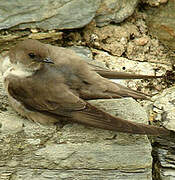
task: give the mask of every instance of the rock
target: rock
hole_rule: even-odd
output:
[[[72,1],[48,0],[44,2],[40,2],[32,1],[26,3],[26,1],[21,2],[11,1],[6,1],[4,0],[0,2],[0,17],[1,15],[0,24],[0,29],[7,29],[13,27],[21,29],[26,28],[39,28],[47,30],[50,29],[65,29],[78,28],[82,27],[87,24],[95,17],[98,26],[109,24],[111,22],[117,23],[121,22],[128,17],[133,13],[136,6],[137,6],[138,0],[120,1],[122,0],[113,1],[115,0],[103,0],[102,2],[99,0],[91,1],[93,0],[83,1],[84,0]]]
[[[19,132],[23,131],[23,118],[19,116],[16,115],[18,114],[14,112],[10,106],[9,108],[8,99],[6,93],[4,90],[2,82],[2,77],[0,76],[0,108],[0,134],[15,134]],[[5,52],[4,54],[6,54]]]
[[[81,125],[68,123],[62,128],[54,126],[44,126],[24,120],[23,130],[15,134],[12,133],[7,135],[3,133],[0,134],[0,151],[1,155],[0,160],[1,164],[0,171],[0,179],[10,177],[15,180],[20,178],[23,179],[47,179],[75,178],[82,179],[92,179],[96,178],[107,179],[125,178],[129,179],[133,178],[137,180],[142,179],[151,179],[152,164],[151,151],[151,146],[146,136],[140,135],[132,135],[107,131]],[[147,123],[147,114],[140,104],[131,98],[125,98],[127,99],[107,100],[94,100],[89,102],[105,110],[114,115],[133,121]],[[14,113],[13,115],[20,120],[22,119]],[[8,117],[6,117],[4,121],[8,121]]]
[[[84,32],[84,36],[85,42],[89,44],[89,46],[96,48],[94,49],[102,50],[109,53],[110,54],[118,57],[123,56],[129,59],[140,61],[145,61],[158,63],[170,65],[172,64],[166,49],[161,45],[157,39],[151,38],[147,35],[147,28],[144,21],[142,20],[138,20],[135,24],[133,23],[127,22],[123,23],[119,26],[113,25],[109,25],[101,28],[97,27],[92,27],[86,26],[85,30],[82,32]]]
[[[30,168],[26,169],[20,168],[18,172],[17,170],[16,175],[12,174],[12,170],[9,170],[8,172],[4,170],[0,171],[2,172],[1,177],[4,179],[8,179],[9,177],[13,177],[14,179],[15,180],[25,177],[26,180],[34,179],[38,180],[39,179],[45,180],[49,179],[53,180],[58,179],[77,179],[82,180],[86,179],[87,180],[98,179],[115,180],[116,178],[121,179],[125,178],[130,179],[138,180],[142,179],[149,180],[151,179],[149,175],[148,176],[142,175],[142,173],[137,172],[137,178],[132,172],[128,172],[128,176],[123,176],[122,173],[118,173],[116,176],[116,170],[112,170],[108,171],[104,170],[84,170],[83,172],[80,170],[67,170],[65,171],[57,169],[55,170],[44,169],[36,170],[35,172],[31,169]]]
[[[154,154],[155,152],[157,162],[156,162],[155,166],[159,166],[160,169],[158,169],[159,179],[166,180],[170,179],[174,179],[175,177],[175,167],[174,163],[175,159],[175,153],[174,149],[175,145],[174,137],[171,138],[165,137],[161,138],[156,138],[156,144],[159,146],[155,146],[154,149]]]
[[[168,2],[168,0],[142,0],[143,4],[144,3],[150,4],[149,5],[154,7],[158,6],[162,4],[164,4]]]
[[[139,61],[145,61],[159,63],[157,62],[169,65],[171,65],[170,57],[169,59],[166,52],[165,54],[165,49],[164,47],[160,45],[159,41],[156,39],[151,39],[150,41],[148,40],[143,40],[147,43],[139,42],[139,44],[136,42],[138,41],[137,38],[135,41],[131,41],[127,44],[127,48],[126,53],[127,58],[132,59]],[[147,39],[149,39],[148,36]],[[144,44],[142,45],[140,44]]]
[[[174,39],[175,33],[175,21],[174,23],[175,15],[175,1],[169,0],[167,4],[159,6],[160,7],[154,8],[148,8],[146,11],[147,15],[148,13],[146,20],[149,30],[149,31],[153,36],[157,37],[160,41],[173,50],[175,50],[175,43]]]
[[[128,17],[132,15],[138,3],[138,0],[129,0],[125,1],[117,0],[102,0],[102,2],[96,14],[96,15],[95,19],[98,26],[103,26],[109,24],[111,22],[119,23],[121,22]]]
[[[73,47],[68,47],[71,49],[77,53],[75,54],[77,54],[81,57],[83,57],[81,58],[88,61],[92,61],[93,59],[92,60],[93,56],[92,58],[92,53],[88,47],[82,46],[71,46]]]
[[[0,3],[0,29],[7,29],[13,27],[16,29],[33,28],[40,28],[45,30],[56,29],[67,29],[78,28],[82,27],[90,22],[95,16],[96,12],[100,5],[101,0],[87,0],[89,1],[79,0],[74,1],[72,0],[57,0],[33,1],[35,0],[29,1],[20,1],[22,2],[17,1],[9,0],[11,1],[2,0]]]
[[[136,45],[143,46],[147,44],[149,40],[149,38],[147,37],[142,37],[135,40]]]
[[[140,104],[133,99],[131,98],[123,98],[119,99],[115,99],[109,100],[111,99],[101,100],[94,100],[88,101],[95,106],[104,110],[108,112],[113,115],[118,116],[121,118],[128,120],[134,121],[140,123],[148,123],[147,114],[144,109],[140,106]]]
[[[156,165],[155,166],[159,165],[160,169],[159,168],[158,173],[160,177],[160,179],[165,180],[170,179],[174,179],[175,175],[175,167],[174,163],[175,157],[175,150],[174,152],[175,143],[174,139],[175,135],[172,134],[170,137],[165,137],[157,138],[153,141],[158,145],[154,147],[155,156],[158,161]],[[160,94],[153,97],[153,102],[154,100],[153,107],[153,111],[155,118],[155,120],[161,124],[168,129],[175,131],[175,120],[174,122],[175,116],[175,87],[171,87],[171,88],[166,89]]]
[[[139,32],[137,31],[137,27],[132,24],[128,23],[127,23],[122,26],[109,25],[102,28],[97,28],[99,27],[92,29],[90,34],[89,32],[89,37],[86,33],[85,39],[87,43],[88,42],[94,45],[96,48],[107,51],[113,55],[120,56],[125,52],[127,48],[127,44],[131,34],[133,34],[137,37],[139,36]]]
[[[32,34],[29,35],[28,38],[33,39],[41,40],[42,39],[52,38],[54,40],[58,40],[62,39],[62,34],[64,33],[60,32],[49,32],[45,33],[43,32],[37,33],[36,31],[36,34],[33,30]]]
[[[1,111],[0,118],[0,132],[3,133],[9,133],[7,134],[11,133],[9,134],[13,133],[17,133],[23,130],[23,120],[17,117],[12,114],[7,113],[9,112],[4,112],[2,113]]]
[[[158,120],[162,119],[163,121],[164,126],[169,129],[175,131],[175,120],[174,122],[175,116],[175,87],[171,87],[163,91],[161,94],[154,97],[155,103],[154,101],[153,107],[154,105],[153,111],[157,114]]]
[[[38,2],[33,0],[29,2],[25,1],[20,2],[11,0],[9,1],[2,0],[0,3],[0,29],[7,29],[13,27],[16,29],[21,29],[30,28],[35,29],[37,28],[46,30],[57,29],[69,29],[78,28],[82,27],[86,25],[95,17],[96,22],[98,26],[103,26],[108,24],[111,22],[119,23],[128,17],[132,15],[137,5],[139,0],[130,0],[126,1],[118,0],[87,0],[89,1],[79,0],[75,1],[71,0],[66,1],[56,0],[49,0]]]

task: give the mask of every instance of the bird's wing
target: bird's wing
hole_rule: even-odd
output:
[[[63,83],[57,84],[53,82],[43,81],[41,77],[41,80],[33,78],[21,78],[11,75],[7,77],[6,76],[6,81],[8,81],[8,93],[14,98],[19,101],[25,106],[28,108],[32,108],[37,110],[40,111],[46,111],[65,116],[69,116],[69,112],[84,109],[86,104],[84,101],[77,96],[64,84]]]
[[[9,80],[8,89],[9,94],[14,98],[24,104],[26,107],[43,112],[47,112],[59,115],[65,116],[74,121],[84,124],[100,128],[110,130],[121,132],[137,134],[148,134],[155,135],[164,134],[169,134],[169,131],[165,129],[142,124],[139,124],[128,121],[112,116],[105,112],[95,107],[84,101],[77,96],[73,93],[72,93],[70,89],[59,84],[59,86],[56,85],[52,88],[46,88],[44,83],[33,82],[26,79],[21,79],[13,77],[10,77],[6,80]]]

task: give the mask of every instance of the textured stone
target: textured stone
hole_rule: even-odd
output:
[[[153,97],[154,102],[153,105],[153,110],[154,116],[156,121],[160,123],[165,127],[171,130],[175,131],[175,120],[174,122],[175,116],[175,87],[171,87],[171,88],[166,89],[160,94]],[[160,144],[154,148],[154,152],[156,150],[157,158],[159,160],[160,168],[160,178],[163,180],[167,180],[174,179],[175,177],[175,167],[174,163],[175,159],[175,153],[174,149],[175,145],[174,136],[173,134],[172,137],[166,137],[156,138],[156,144]]]
[[[19,132],[23,130],[23,120],[17,117],[12,114],[8,114],[7,112],[3,112],[3,114],[1,111],[0,120],[0,124],[1,124],[0,128],[0,132],[3,133],[15,133]]]
[[[174,163],[175,159],[175,153],[174,149],[175,145],[174,137],[173,137],[170,139],[167,137],[162,138],[157,138],[156,141],[159,145],[158,147],[155,147],[155,149],[157,156],[158,161],[160,169],[159,168],[160,179],[165,180],[170,180],[175,178],[175,167]]]
[[[51,180],[60,179],[64,179],[75,180],[73,179],[82,180],[97,180],[97,179],[101,180],[105,179],[106,180],[114,180],[118,179],[127,180],[141,180],[139,179],[147,180],[151,180],[150,175],[144,175],[142,172],[142,170],[138,171],[137,173],[127,172],[127,176],[124,176],[123,173],[116,170],[108,170],[110,171],[102,170],[91,170],[85,169],[84,171],[80,170],[63,170],[55,169],[57,170],[41,169],[35,169],[35,171],[29,168],[28,169],[20,168],[13,174],[13,170],[11,169],[8,170],[8,171],[4,168],[0,168],[0,172],[2,173],[0,176],[4,180],[11,178],[13,178],[13,180],[20,180],[25,178],[25,180],[32,180],[30,179],[37,180],[46,180],[50,179]]]
[[[77,28],[82,27],[90,22],[93,18],[100,4],[101,0],[75,0],[77,1],[71,0],[53,0],[37,1],[33,0],[29,1],[9,0],[10,1],[2,0],[0,2],[0,29],[7,29],[16,26],[16,28],[39,28],[47,30],[50,29],[66,29]]]
[[[34,32],[28,36],[30,39],[35,39],[39,40],[43,39],[52,38],[53,40],[57,40],[60,39],[58,40],[62,39],[62,34],[64,33],[60,32],[54,32],[40,33],[36,33]]]
[[[121,171],[125,169],[130,169],[131,172],[136,172],[136,169],[143,168],[147,171],[150,167],[151,157],[149,159],[148,155],[151,149],[148,145],[144,143],[139,145],[135,144],[134,146],[128,144],[125,148],[121,145],[110,144],[101,142],[92,144],[93,143],[85,143],[78,144],[61,144],[55,145],[51,144],[42,149],[38,150],[35,154],[42,157],[46,161],[57,164],[59,168],[66,169],[64,168],[71,169],[100,169],[106,170],[113,169],[117,169]],[[136,153],[133,156],[133,151]],[[144,156],[145,152],[147,155]]]
[[[147,29],[146,25],[144,21],[139,19],[135,24],[133,23],[127,22],[123,23],[119,26],[113,25],[109,25],[101,28],[97,27],[86,27],[84,32],[84,36],[85,42],[96,49],[105,51],[112,55],[120,57],[120,56],[125,57],[129,59],[140,61],[145,61],[171,65],[171,60],[168,55],[166,48],[165,48],[161,45],[157,39],[152,38],[147,35]],[[93,54],[96,54],[95,50]]]
[[[147,15],[148,13],[147,19],[146,19],[149,30],[152,35],[155,36],[162,42],[170,48],[173,48],[171,49],[175,50],[175,43],[174,39],[175,33],[175,20],[174,22],[175,16],[175,1],[173,0],[169,0],[167,4],[159,6],[160,7],[154,8],[148,8],[146,11]]]
[[[0,29],[7,29],[13,27],[16,29],[31,28],[38,28],[46,30],[55,29],[66,29],[79,28],[84,26],[90,22],[94,17],[98,26],[102,26],[110,23],[111,22],[119,23],[128,17],[133,14],[134,10],[137,5],[139,0],[94,0],[75,0],[77,1],[71,0],[56,0],[34,1],[35,0],[28,1],[8,0],[10,1],[2,0],[0,2]]]
[[[110,23],[111,22],[119,23],[121,22],[128,17],[132,15],[136,6],[137,6],[138,0],[102,0],[102,2],[99,9],[98,10],[95,19],[97,23],[98,26],[103,26]]]
[[[147,37],[142,37],[135,40],[136,45],[142,46],[147,44],[149,40],[149,38]]]
[[[75,52],[85,60],[90,61],[92,61],[92,53],[88,47],[78,46],[73,46],[69,48],[75,51]]]
[[[0,170],[0,179],[8,179],[9,177],[15,180],[20,179],[56,179],[60,178],[81,179],[116,179],[116,177],[122,179],[129,179],[133,178],[137,180],[141,178],[151,180],[152,161],[151,154],[151,146],[146,136],[140,135],[134,135],[112,132],[76,124],[66,124],[62,129],[55,126],[44,126],[25,120],[23,130],[15,134],[9,132],[9,135],[0,134],[0,151],[1,155],[0,160],[1,165]],[[147,123],[147,114],[140,104],[131,98],[125,98],[127,99],[109,100],[94,100],[89,102],[115,115],[133,121]],[[21,118],[14,113],[13,115],[20,119]],[[7,116],[4,120],[8,120]]]
[[[158,120],[162,119],[166,128],[170,129],[175,131],[175,120],[174,122],[175,116],[175,87],[174,87],[167,89],[163,91],[160,95],[155,96],[154,99],[155,101],[153,105],[154,105],[154,109],[153,109],[157,114],[158,118],[159,117],[161,118]],[[159,115],[161,116],[158,116]]]
[[[142,2],[149,4],[151,6],[156,7],[154,6],[159,6],[160,5],[168,2],[168,0],[142,0]]]

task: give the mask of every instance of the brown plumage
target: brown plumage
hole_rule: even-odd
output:
[[[10,64],[9,67],[4,70],[4,81],[5,87],[9,95],[9,99],[14,109],[24,116],[35,121],[43,123],[50,123],[57,122],[59,117],[96,127],[121,132],[140,134],[149,134],[154,135],[165,134],[169,134],[169,131],[163,128],[130,122],[110,115],[107,113],[89,104],[86,100],[95,99],[109,98],[132,97],[138,99],[147,99],[148,96],[144,94],[115,83],[103,77],[112,78],[129,78],[129,74],[125,73],[120,73],[113,71],[103,70],[95,67],[88,64],[72,51],[72,50],[40,43],[39,41],[33,40],[26,40],[21,42],[9,51]],[[155,76],[135,75],[131,75],[132,78],[155,78]]]

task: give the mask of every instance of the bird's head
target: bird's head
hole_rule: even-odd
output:
[[[50,54],[49,49],[46,44],[40,43],[40,42],[36,40],[29,39],[18,43],[17,45],[10,49],[9,54],[10,60],[12,64],[19,64],[24,66],[28,68],[36,68],[40,66],[45,63],[50,63],[54,64],[54,63],[50,57]]]

